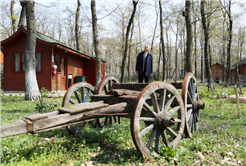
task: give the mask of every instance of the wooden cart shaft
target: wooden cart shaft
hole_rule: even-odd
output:
[[[63,127],[68,126],[74,123],[82,123],[83,121],[90,120],[107,116],[118,115],[126,116],[130,114],[132,111],[132,106],[131,106],[125,102],[124,102],[116,104],[107,106],[107,107],[100,108],[88,111],[77,113],[62,113],[58,111],[50,112],[52,113],[40,114],[35,114],[27,117],[25,118],[27,119],[16,122],[2,126],[0,128],[1,133],[0,138],[16,135],[27,133],[35,133],[46,130],[51,130],[55,128],[59,128]],[[81,103],[81,107],[83,104],[85,103]]]

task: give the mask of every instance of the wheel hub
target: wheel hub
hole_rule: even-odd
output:
[[[194,112],[196,112],[194,113],[198,112],[198,110],[206,108],[205,107],[205,103],[202,103],[195,99],[193,99],[193,105],[192,103],[193,111]]]
[[[155,122],[155,124],[156,128],[162,131],[166,129],[167,127],[171,127],[175,124],[175,120],[171,117],[165,113],[161,114],[159,114],[156,119]]]

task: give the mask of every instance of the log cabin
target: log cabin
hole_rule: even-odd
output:
[[[95,86],[96,70],[96,61],[95,59],[56,40],[39,32],[36,32],[36,73],[39,89],[44,88],[50,91],[66,91],[71,81],[73,85],[75,76],[85,76],[85,81]],[[23,56],[25,47],[27,30],[26,31],[26,27],[22,26],[11,36],[5,40],[1,41],[1,50],[4,55],[4,75],[3,90],[6,92],[20,92],[25,91],[25,65],[24,56]],[[105,75],[105,65],[106,61],[101,60],[102,68],[102,77],[106,76]],[[57,66],[56,70],[56,74],[52,73],[52,68],[56,66],[53,65]]]
[[[236,80],[237,78],[238,77],[240,81],[241,81],[244,86],[246,86],[246,58],[243,59],[239,62],[235,64],[231,67],[231,72],[230,79],[232,84],[233,84],[238,81]],[[238,76],[237,74],[238,71]]]
[[[220,79],[218,80],[223,81],[223,65],[221,63],[217,62],[216,63],[212,65],[211,69],[212,77],[214,81],[217,81],[217,79]],[[227,69],[225,65],[224,66],[224,79],[226,79],[225,74]]]

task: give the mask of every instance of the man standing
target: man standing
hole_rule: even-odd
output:
[[[149,50],[149,45],[145,45],[144,50],[145,51],[143,51],[138,54],[136,66],[136,72],[138,75],[138,81],[139,83],[143,83],[143,78],[145,81],[145,83],[149,83],[149,79],[150,77],[153,73],[153,59],[152,55],[148,52]]]

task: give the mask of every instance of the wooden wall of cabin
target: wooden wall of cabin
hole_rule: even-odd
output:
[[[93,60],[86,59],[84,63],[84,76],[86,76],[86,77],[85,81],[89,83],[94,86],[95,86],[96,70],[96,62],[97,61]]]
[[[52,75],[52,91],[63,91],[67,90],[68,86],[68,74],[72,74],[72,84],[74,84],[74,77],[76,76],[80,76],[84,74],[84,58],[82,58],[79,56],[71,54],[62,50],[60,50],[56,49],[55,51],[54,49],[54,58],[55,56],[55,55],[59,55],[61,59],[64,58],[65,60],[66,67],[65,69],[65,73],[62,73],[62,63],[60,63],[60,68],[61,70],[57,72],[57,75],[55,76]],[[55,66],[55,62],[52,62],[51,68],[54,64]],[[59,61],[62,62],[62,61],[63,60]]]
[[[15,54],[17,53],[21,54],[24,53],[25,42],[26,40],[25,34],[20,34],[7,46],[5,46],[3,51],[5,60],[4,65],[4,91],[25,91],[25,71],[15,71]],[[50,57],[49,53],[45,45],[41,43],[37,42],[36,45],[36,53],[41,53],[41,71],[36,73],[38,84],[40,90],[43,86],[44,87],[49,90],[51,90],[50,81],[50,60],[49,62]]]

